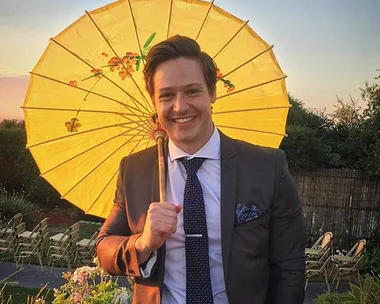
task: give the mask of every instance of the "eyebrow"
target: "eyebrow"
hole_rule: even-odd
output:
[[[174,87],[165,87],[160,89],[159,88],[159,93],[165,92],[168,91],[172,91],[172,90],[176,88]],[[201,86],[201,84],[196,82],[195,83],[191,83],[184,86],[183,85],[183,89],[185,89],[195,86]]]

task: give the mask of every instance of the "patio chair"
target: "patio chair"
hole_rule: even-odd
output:
[[[344,256],[334,255],[334,268],[337,272],[334,278],[334,282],[337,278],[337,283],[336,288],[338,288],[340,281],[343,276],[355,276],[359,284],[360,280],[360,275],[359,271],[360,267],[360,263],[363,257],[364,257],[366,241],[365,239],[362,239],[353,246],[348,253]]]
[[[42,258],[44,257],[47,247],[49,239],[49,232],[46,225],[39,232],[38,237],[31,237],[27,240],[24,239],[22,243],[19,243],[17,253],[17,266],[21,265],[22,268],[24,261],[28,259],[28,265],[29,265],[33,257],[37,258],[39,262],[41,267],[41,271],[43,272],[43,263]]]
[[[7,238],[8,235],[13,233],[18,225],[21,224],[23,217],[24,216],[20,213],[17,214],[11,218],[5,226],[0,228],[0,239],[4,239]]]
[[[307,257],[307,259],[312,260],[318,259],[322,256],[323,256],[326,250],[332,250],[333,234],[332,232],[327,232],[318,238],[318,239],[312,246],[311,248],[307,248],[305,249],[305,253]]]
[[[361,239],[361,240],[354,244],[354,246],[348,251],[346,255],[335,255],[334,254],[333,259],[336,264],[353,264],[357,258],[364,254],[366,244],[366,240],[365,239]]]
[[[75,256],[74,263],[76,263],[76,267],[79,267],[79,265],[90,264],[92,263],[93,259],[96,255],[96,239],[98,235],[101,228],[99,228],[91,237],[90,239],[85,238],[76,243],[76,252]]]
[[[19,241],[27,240],[31,241],[30,240],[34,238],[39,238],[37,237],[41,236],[41,231],[46,228],[47,230],[48,222],[48,218],[44,218],[36,225],[32,231],[28,231],[28,230],[23,232],[18,235]]]
[[[330,261],[331,261],[330,257],[330,253],[327,249],[320,259],[318,263],[310,264],[306,271],[305,275],[306,275],[305,291],[306,291],[309,279],[312,277],[317,276],[324,276],[325,282],[329,293],[330,291],[330,286],[328,280],[327,271],[327,267]]]
[[[72,225],[63,233],[59,233],[55,235],[50,237],[50,242],[51,246],[60,246],[62,242],[66,241],[68,239],[73,238],[79,236],[80,228],[80,223],[78,222]]]
[[[15,261],[15,255],[17,250],[18,242],[18,235],[24,231],[25,231],[25,222],[20,222],[22,223],[18,224],[13,232],[9,234],[10,233],[8,233],[3,236],[7,238],[4,238],[0,239],[0,252],[1,254],[12,253]]]
[[[53,272],[54,264],[59,261],[61,261],[61,267],[63,267],[63,262],[66,261],[70,270],[71,268],[71,263],[74,261],[76,249],[76,246],[75,246],[79,239],[79,222],[69,227],[64,233],[60,233],[51,237],[50,236],[49,257],[50,255],[48,264],[52,267],[51,271]]]

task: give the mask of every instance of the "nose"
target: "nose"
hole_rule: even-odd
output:
[[[187,111],[188,107],[189,107],[185,97],[181,92],[178,92],[175,97],[173,106],[173,110],[178,113],[183,113]]]

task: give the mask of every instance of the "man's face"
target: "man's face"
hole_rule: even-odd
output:
[[[199,150],[208,140],[211,136],[213,131],[213,126],[211,114],[211,104],[215,102],[215,93],[210,96],[201,67],[195,59],[180,58],[163,62],[157,68],[153,80],[154,91],[153,98],[153,103],[157,111],[159,121],[171,140],[179,147],[186,152],[192,154]]]

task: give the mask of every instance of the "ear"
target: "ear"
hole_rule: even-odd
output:
[[[156,103],[154,97],[155,96],[150,96],[153,107],[156,112],[157,110]]]
[[[213,105],[216,101],[216,87],[212,95],[211,96],[211,102]]]

